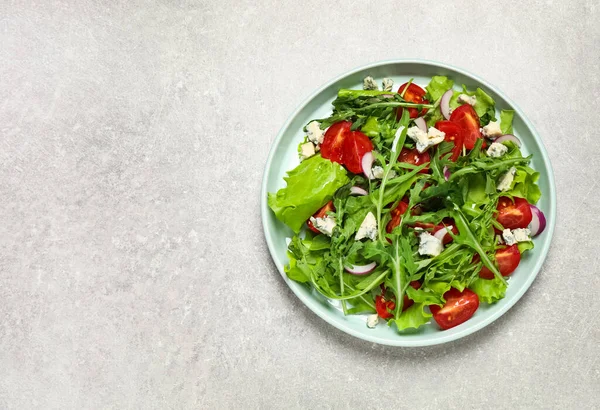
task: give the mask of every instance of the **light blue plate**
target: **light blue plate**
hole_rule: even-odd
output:
[[[522,111],[499,90],[482,79],[461,69],[440,63],[417,60],[388,60],[357,68],[334,79],[316,91],[296,109],[284,125],[278,135],[268,157],[261,192],[261,209],[264,232],[271,255],[284,280],[303,303],[319,316],[342,331],[368,341],[393,346],[423,346],[444,343],[466,336],[493,322],[514,305],[528,289],[538,273],[548,253],[556,219],[556,197],[553,173],[548,156],[541,139]],[[292,231],[277,219],[267,206],[267,193],[276,191],[284,186],[283,175],[298,164],[297,146],[303,138],[303,127],[310,119],[327,117],[331,111],[331,104],[340,88],[361,88],[363,78],[370,75],[380,82],[383,77],[392,77],[396,87],[414,77],[414,83],[425,86],[433,75],[445,75],[453,79],[456,85],[464,84],[471,89],[480,87],[496,101],[497,109],[515,109],[514,132],[523,143],[522,151],[524,155],[534,154],[531,166],[541,173],[539,184],[543,194],[538,206],[546,216],[548,225],[545,231],[534,239],[535,249],[524,256],[518,268],[511,276],[505,298],[493,305],[482,304],[470,320],[450,330],[440,331],[436,323],[430,323],[417,330],[400,333],[393,327],[388,327],[382,320],[374,330],[366,327],[366,315],[344,316],[337,304],[328,300],[308,287],[288,279],[283,270],[288,261],[286,254],[287,238],[292,237]]]

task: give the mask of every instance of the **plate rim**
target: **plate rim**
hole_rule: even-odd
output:
[[[395,59],[381,60],[356,67],[336,76],[318,88],[305,98],[301,102],[283,124],[271,145],[264,170],[260,193],[261,218],[264,235],[270,255],[285,283],[307,308],[331,325],[346,333],[363,340],[383,345],[405,347],[420,347],[436,345],[454,341],[469,335],[491,324],[503,315],[516,304],[529,289],[537,276],[547,258],[554,232],[556,221],[556,188],[553,168],[545,146],[542,139],[533,125],[519,106],[501,90],[477,75],[459,67],[433,60],[411,58],[407,59]],[[411,339],[405,340],[401,336],[396,340],[390,340],[359,332],[351,327],[335,320],[330,314],[326,314],[313,307],[313,300],[298,291],[296,287],[291,284],[283,269],[277,264],[274,249],[274,243],[268,228],[267,216],[270,211],[267,201],[267,180],[275,152],[284,136],[284,131],[303,108],[313,99],[326,89],[340,80],[358,72],[380,66],[390,64],[420,64],[449,69],[471,78],[502,97],[519,115],[532,134],[539,146],[543,161],[548,170],[550,210],[548,232],[548,245],[542,248],[533,271],[519,291],[481,322],[465,328],[458,332],[435,338],[431,340]]]

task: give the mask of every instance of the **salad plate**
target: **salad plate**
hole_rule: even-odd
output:
[[[520,108],[493,85],[464,70],[441,63],[418,60],[390,60],[359,67],[332,80],[307,97],[283,125],[269,153],[261,190],[261,216],[268,249],[284,281],[301,301],[322,319],[348,334],[375,343],[397,346],[426,346],[452,341],[484,328],[510,309],[526,292],[540,270],[548,252],[554,228],[556,212],[556,197],[552,167],[541,139]],[[286,204],[286,182],[300,181],[309,168],[323,170],[314,181],[321,193],[297,192],[302,203]],[[336,275],[332,255],[345,248],[339,259],[338,285],[317,272],[321,263]],[[353,152],[337,153],[332,134],[341,142],[343,134],[352,136]],[[317,250],[309,259],[310,269],[297,269],[298,248]],[[524,226],[501,215],[513,214],[522,202],[528,214]],[[467,314],[447,308],[451,304],[468,305],[470,294],[477,303],[465,319],[456,319]],[[519,260],[509,269],[504,261],[509,248],[514,249]],[[445,273],[453,263],[465,273],[454,277]],[[384,202],[386,182],[398,194]],[[354,208],[361,215],[350,228]],[[480,191],[474,193],[477,177],[483,181]],[[492,281],[502,289],[490,292]],[[476,130],[468,124],[476,118]],[[315,132],[321,140],[312,140]]]

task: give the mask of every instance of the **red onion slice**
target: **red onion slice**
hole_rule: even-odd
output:
[[[532,213],[532,220],[529,227],[532,237],[537,235],[543,232],[546,226],[546,219],[542,211],[535,206],[530,204],[530,206]]]
[[[440,103],[440,109],[442,114],[446,120],[450,120],[450,108],[449,104],[451,99],[453,95],[453,90],[451,89],[444,93],[441,98]]]
[[[376,266],[376,262],[372,262],[366,265],[356,265],[346,266],[345,269],[348,273],[356,275],[365,275],[370,273],[374,270]]]
[[[448,225],[450,226],[440,228],[440,229],[436,231],[433,235],[435,237],[441,241],[443,242],[444,241],[444,237],[448,234],[448,231],[450,231],[454,228],[453,227],[452,225]]]
[[[350,189],[350,194],[353,195],[363,196],[368,195],[368,192],[364,189],[360,187],[356,186],[352,186]]]
[[[363,172],[367,178],[372,179],[373,179],[372,174],[372,165],[374,161],[374,156],[372,152],[366,152],[362,158],[361,163],[362,168]]]
[[[501,143],[506,141],[510,141],[514,143],[520,148],[521,146],[521,141],[515,136],[511,134],[506,134],[497,138],[494,142]]]
[[[426,121],[421,117],[417,117],[419,118],[415,118],[414,121],[415,125],[422,130],[422,131],[427,132],[427,126]]]
[[[447,166],[444,166],[443,170],[443,174],[446,181],[448,181],[451,175],[451,174]]]

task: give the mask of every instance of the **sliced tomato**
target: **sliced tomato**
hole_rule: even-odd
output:
[[[429,305],[434,319],[443,330],[452,328],[465,322],[473,316],[479,305],[479,297],[472,291],[466,288],[462,293],[453,287],[443,295],[446,302],[442,307],[435,305]]]
[[[393,313],[392,312],[395,308],[395,301],[386,299],[383,294],[375,296],[375,305],[377,313],[381,318],[386,319],[393,317]]]
[[[343,163],[343,154],[344,150],[343,146],[347,135],[349,134],[352,123],[348,121],[341,121],[330,126],[325,133],[323,141],[320,148],[322,157],[338,163]]]
[[[480,123],[479,118],[472,106],[466,104],[456,108],[451,114],[450,121],[455,123],[461,127],[463,131],[463,144],[468,150],[473,148],[477,139],[482,137],[480,130]]]
[[[508,197],[500,197],[497,207],[497,211],[498,213],[496,217],[497,221],[505,228],[510,229],[525,228],[532,222],[532,214],[530,205],[525,199],[517,197],[514,198],[514,202]]]
[[[516,244],[497,250],[495,254],[495,258],[498,265],[498,269],[503,276],[507,276],[514,272],[520,263],[521,255]],[[480,277],[486,279],[494,279],[494,274],[484,265],[479,274]]]
[[[397,161],[407,163],[414,165],[419,166],[425,163],[430,163],[430,156],[428,152],[419,153],[417,149],[413,149],[411,150],[407,148],[402,148]],[[429,169],[429,166],[427,166],[418,173],[428,173]]]
[[[313,216],[315,218],[323,218],[326,216],[327,212],[332,212],[336,211],[334,206],[333,201],[329,201],[326,205],[319,209]],[[310,230],[318,234],[322,233],[321,232],[313,226],[315,225],[309,220],[307,221],[307,225]]]
[[[408,102],[419,104],[427,104],[430,102],[424,98],[426,92],[422,88],[412,82],[409,86],[406,82],[400,86],[397,93],[401,94],[408,85],[408,88],[407,88],[403,98]],[[420,115],[424,115],[427,111],[424,107],[419,114],[418,108],[406,108],[410,114],[410,118],[415,118]],[[402,116],[403,108],[399,107],[397,111],[397,117],[399,118]]]
[[[435,128],[445,133],[445,141],[448,141],[454,143],[454,147],[452,149],[452,154],[450,158],[451,161],[456,161],[462,152],[464,136],[463,135],[463,129],[457,123],[450,121],[443,120],[445,121],[439,121],[435,124]]]
[[[342,161],[348,170],[355,174],[359,174],[363,172],[362,167],[362,159],[364,154],[373,150],[373,144],[367,135],[359,131],[350,131],[347,135],[343,142],[342,149],[343,153],[342,157]]]
[[[403,304],[402,311],[404,311],[410,307],[414,304],[414,301],[411,299],[405,294],[403,300]],[[410,281],[410,286],[417,290],[421,287],[421,283],[418,281]]]
[[[395,209],[390,212],[392,218],[386,226],[386,231],[388,234],[392,232],[395,227],[399,226],[403,215],[408,208],[408,204],[402,200]]]

